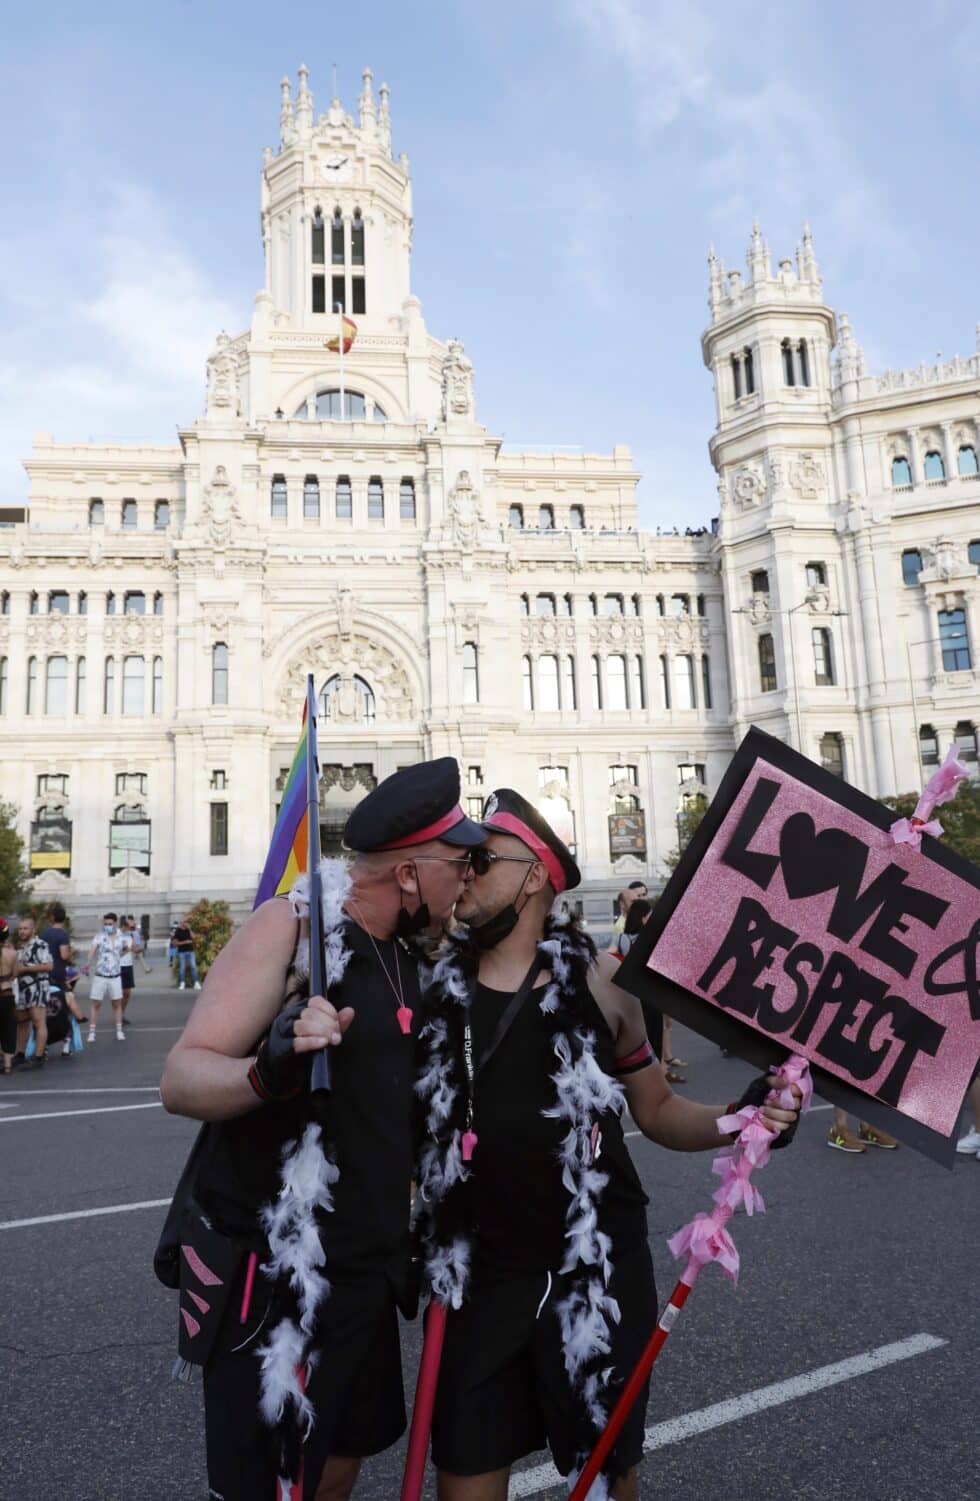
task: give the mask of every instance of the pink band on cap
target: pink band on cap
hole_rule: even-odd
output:
[[[461,806],[457,805],[454,809],[426,827],[396,840],[377,847],[381,852],[417,845],[439,837],[462,821],[466,816]]]
[[[560,861],[555,852],[540,839],[527,824],[511,813],[498,811],[484,820],[484,826],[494,828],[514,835],[527,845],[539,860],[545,865],[556,894],[560,894],[566,887],[566,877]]]

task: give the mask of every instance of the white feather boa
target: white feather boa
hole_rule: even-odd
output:
[[[270,1256],[261,1269],[266,1276],[291,1294],[296,1316],[282,1315],[261,1348],[260,1411],[267,1424],[274,1427],[285,1421],[295,1423],[306,1438],[316,1416],[306,1392],[303,1372],[313,1365],[309,1345],[318,1309],[330,1294],[330,1283],[321,1270],[325,1259],[316,1220],[317,1211],[333,1211],[332,1186],[340,1176],[323,1140],[320,1124],[309,1122],[299,1139],[287,1142],[282,1152],[281,1185],[277,1199],[260,1210],[260,1221],[268,1239]],[[332,988],[342,979],[352,954],[343,937],[344,903],[351,889],[350,869],[343,860],[324,859],[320,866],[326,985]],[[309,877],[300,875],[289,892],[289,901],[298,919],[309,914]],[[309,977],[309,940],[303,938],[297,947],[292,967],[295,974]]]
[[[568,1125],[560,1150],[562,1182],[569,1195],[565,1232],[565,1252],[560,1271],[571,1279],[568,1293],[556,1306],[568,1379],[584,1417],[598,1435],[606,1421],[605,1395],[612,1369],[601,1365],[611,1346],[610,1329],[621,1318],[618,1304],[609,1292],[611,1241],[600,1227],[601,1196],[609,1177],[593,1165],[592,1126],[608,1111],[620,1113],[626,1103],[622,1087],[602,1071],[595,1057],[596,1035],[584,1025],[581,990],[595,954],[589,938],[573,920],[551,918],[538,948],[552,976],[538,1007],[553,1029],[555,1103],[541,1112]],[[466,1296],[472,1250],[467,1228],[440,1214],[452,1200],[452,1190],[469,1175],[461,1153],[462,1104],[466,1097],[453,1042],[457,1022],[468,1007],[478,960],[462,938],[453,938],[433,970],[433,994],[437,1004],[420,1037],[425,1051],[415,1088],[426,1110],[426,1132],[418,1163],[417,1223],[421,1234],[427,1278],[434,1298],[457,1310]],[[602,1501],[609,1493],[606,1476],[599,1476],[591,1491],[589,1501]],[[587,1446],[577,1457],[570,1490],[587,1457]]]

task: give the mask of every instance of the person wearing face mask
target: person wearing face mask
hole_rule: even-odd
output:
[[[449,1311],[431,1435],[440,1501],[505,1501],[512,1463],[547,1444],[562,1475],[581,1469],[656,1321],[657,1301],[647,1237],[644,1193],[628,1152],[620,1119],[624,1094],[637,1127],[651,1140],[681,1152],[718,1149],[717,1119],[736,1106],[703,1106],[672,1094],[656,1061],[638,999],[613,984],[617,960],[597,950],[574,915],[551,916],[555,897],[579,884],[579,870],[568,848],[528,800],[509,788],[491,795],[483,817],[488,843],[471,854],[474,876],[456,906],[460,932],[448,938],[423,1004],[416,1086],[424,1119],[417,1169],[416,1223],[430,1292]],[[635,1501],[644,1430],[645,1397],[636,1404],[605,1467],[608,1493],[619,1501]],[[794,1128],[798,1112],[764,1106],[766,1120],[777,1134]],[[739,1103],[762,1104],[773,1081],[757,1079]]]
[[[395,1443],[405,1424],[396,1305],[411,1311],[409,1219],[414,1127],[414,1023],[419,1004],[419,944],[429,932],[441,935],[471,874],[468,860],[486,833],[462,812],[458,763],[449,757],[401,769],[379,784],[352,812],[343,834],[351,860],[321,862],[326,949],[343,967],[343,977],[326,998],[308,993],[308,884],[303,876],[287,899],[273,898],[255,911],[213,963],[185,1030],[166,1063],[160,1094],[167,1110],[211,1123],[193,1193],[212,1228],[263,1268],[250,1283],[246,1255],[240,1256],[224,1296],[196,1284],[181,1292],[181,1309],[201,1328],[192,1341],[213,1341],[203,1365],[209,1493],[240,1501],[270,1501],[281,1492],[306,1501],[342,1501],[351,1494],[362,1458]],[[274,1258],[267,1231],[294,1150],[311,1118],[309,1086],[311,1052],[331,1046],[331,1092],[315,1108],[335,1180],[330,1185],[331,1210],[310,1212],[307,1223],[316,1230],[313,1258],[330,1287],[316,1311],[305,1391],[314,1415],[303,1449],[302,1483],[281,1481],[288,1409],[285,1387],[298,1358],[280,1359],[285,1310],[294,1291],[264,1272]]]
[[[91,973],[88,1043],[95,1043],[99,1011],[103,1000],[111,1001],[115,1022],[117,1041],[124,1041],[121,968],[124,948],[123,940],[118,928],[117,914],[110,912],[103,915],[102,931],[93,936],[84,972]]]

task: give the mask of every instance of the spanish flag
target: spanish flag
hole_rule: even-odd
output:
[[[348,316],[340,316],[340,328],[337,334],[325,341],[325,346],[330,352],[348,354],[355,340],[357,332],[357,325]]]

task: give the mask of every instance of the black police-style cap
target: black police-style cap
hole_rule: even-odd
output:
[[[467,817],[460,803],[460,781],[458,765],[454,757],[443,757],[400,769],[385,779],[357,805],[347,820],[343,838],[348,848],[363,853],[405,849],[436,839],[466,848],[485,843],[486,834],[479,824]]]
[[[511,834],[522,840],[536,857],[544,863],[556,893],[579,886],[582,875],[568,848],[534,806],[513,789],[501,788],[491,794],[484,807],[483,826],[487,833],[494,831]]]

